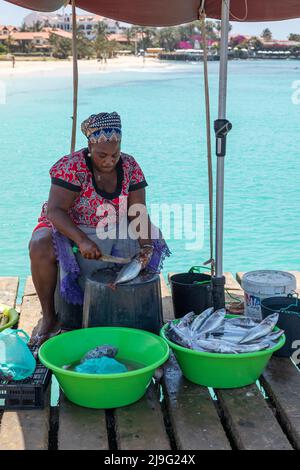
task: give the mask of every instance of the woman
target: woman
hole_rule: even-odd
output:
[[[34,230],[29,247],[30,251],[32,278],[42,307],[43,319],[37,335],[31,339],[31,344],[39,345],[62,330],[57,319],[54,306],[54,294],[58,277],[58,263],[60,267],[61,280],[66,287],[70,280],[74,283],[79,273],[79,282],[83,288],[85,278],[96,269],[107,267],[101,260],[102,254],[112,254],[125,257],[138,257],[144,269],[152,260],[169,255],[167,246],[162,242],[159,247],[152,239],[149,227],[135,237],[119,236],[120,228],[125,217],[126,223],[135,219],[133,208],[138,207],[140,220],[150,222],[145,203],[145,188],[147,184],[143,172],[133,157],[121,152],[121,120],[117,112],[93,115],[83,122],[81,128],[88,140],[88,147],[63,157],[50,169],[51,185],[48,201],[44,206],[37,226]],[[79,303],[83,300],[73,286],[69,290],[68,302]],[[75,245],[79,248],[75,259],[72,250],[70,245]],[[66,289],[62,288],[62,293],[66,293]],[[157,246],[159,253],[154,253]]]

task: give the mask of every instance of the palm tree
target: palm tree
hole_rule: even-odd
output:
[[[23,22],[20,28],[20,32],[25,32],[29,31],[29,29],[25,23],[26,22]]]
[[[50,36],[50,40],[49,41],[52,46],[52,52],[53,56],[62,59],[67,59],[72,53],[72,43],[71,39],[60,37],[55,34],[51,34]]]
[[[138,47],[143,49],[144,50],[153,46],[155,42],[157,32],[157,28],[140,26],[136,26],[135,25],[134,30],[136,33],[140,38],[138,41]]]
[[[95,30],[96,34],[96,36],[93,42],[94,49],[96,54],[97,58],[103,58],[104,56],[105,60],[107,56],[108,36],[108,27],[106,23],[102,21],[100,21],[96,26]]]
[[[89,59],[93,57],[94,53],[94,48],[91,40],[90,40],[85,36],[83,32],[77,29],[77,49],[78,59],[88,58]]]
[[[170,27],[164,27],[166,28],[162,28],[158,29],[156,37],[159,46],[169,51],[173,51],[176,47],[176,46],[180,41],[181,37],[178,28]]]

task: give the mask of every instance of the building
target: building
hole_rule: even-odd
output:
[[[27,32],[13,31],[8,35],[0,35],[0,44],[6,43],[9,37],[11,52],[28,53],[32,53],[51,54],[52,46],[50,43],[50,39],[51,35],[55,35],[61,37],[67,38],[71,40],[72,34],[65,31],[59,30],[53,30],[50,28],[45,28],[39,32]]]
[[[0,36],[7,36],[13,32],[17,32],[18,30],[19,29],[15,26],[9,25],[8,26],[4,25],[0,25]]]
[[[95,30],[99,22],[105,22],[108,27],[108,34],[123,34],[129,26],[128,24],[119,22],[101,16],[89,14],[91,15],[77,15],[77,24],[79,29],[84,33],[87,38],[94,39],[95,35]],[[33,12],[25,17],[24,22],[27,27],[32,27],[35,23],[39,22],[44,26],[62,30],[68,32],[72,32],[72,14],[64,13],[54,13],[46,14],[37,12]]]
[[[268,41],[262,38],[259,38],[260,42],[261,42],[264,49],[267,50],[279,50],[288,51],[295,47],[299,48],[300,46],[300,42],[287,40],[272,40]]]

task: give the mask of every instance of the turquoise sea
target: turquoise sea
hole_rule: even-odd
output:
[[[226,158],[225,199],[224,270],[231,271],[267,268],[300,269],[300,219],[299,215],[300,197],[300,105],[292,104],[293,82],[300,80],[300,61],[234,61],[229,64],[228,116],[234,125],[228,140],[228,154]],[[169,245],[173,253],[165,265],[165,272],[186,270],[196,264],[202,264],[209,256],[208,233],[208,197],[202,64],[181,64],[159,69],[134,69],[123,71],[88,73],[81,73],[79,101],[79,122],[91,114],[106,110],[117,110],[122,115],[124,132],[123,151],[134,155],[142,167],[149,184],[147,195],[148,203],[168,203],[203,204],[205,209],[205,242],[201,249],[193,251],[186,250],[186,240],[170,240]],[[71,123],[71,75],[59,72],[44,73],[35,75],[11,76],[4,78],[7,90],[7,103],[0,106],[1,184],[0,222],[1,226],[0,249],[0,275],[20,275],[22,283],[30,271],[27,244],[38,217],[42,202],[48,198],[49,182],[48,170],[55,161],[69,152]],[[210,63],[210,76],[212,119],[217,116],[218,63]],[[79,132],[77,149],[85,146],[85,139]]]

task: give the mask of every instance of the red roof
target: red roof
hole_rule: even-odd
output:
[[[200,0],[158,0],[76,0],[76,6],[85,10],[105,17],[140,25],[165,26],[186,23],[197,19],[200,4]],[[240,19],[242,21],[266,21],[290,19],[300,17],[300,0],[252,0],[247,2],[247,11],[243,0],[231,0],[230,7],[230,20]],[[7,0],[7,1],[29,9],[40,11],[54,11],[66,4],[65,0]],[[222,0],[205,0],[205,8],[207,17],[219,19],[221,15],[221,10]]]
[[[129,43],[127,36],[123,34],[110,34],[106,36],[109,41],[113,41],[114,40],[120,43],[123,42]]]

